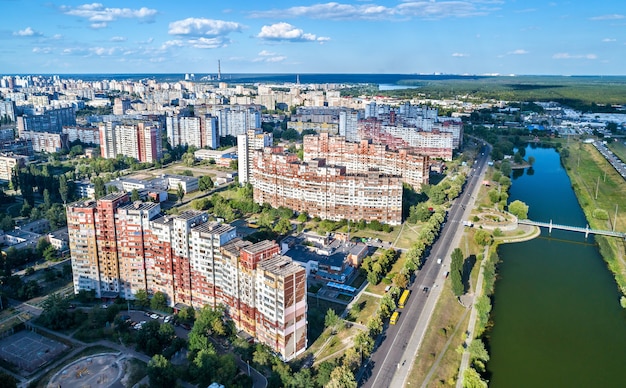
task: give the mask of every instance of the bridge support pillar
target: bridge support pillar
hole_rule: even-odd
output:
[[[587,239],[589,234],[589,226],[587,223],[585,230],[585,239]]]
[[[552,230],[552,220],[550,220],[549,229],[549,234],[551,234]]]

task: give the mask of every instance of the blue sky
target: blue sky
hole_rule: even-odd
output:
[[[190,0],[186,1],[104,1],[100,3],[77,1],[0,0],[3,18],[0,27],[0,74],[27,73],[216,73],[219,58],[223,73],[424,73],[489,74],[626,75],[626,6],[622,0],[595,1],[475,0],[426,1],[358,0],[323,2],[301,0],[243,1]]]

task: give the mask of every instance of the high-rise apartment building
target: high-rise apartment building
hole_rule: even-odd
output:
[[[237,136],[238,158],[238,171],[239,183],[243,185],[248,182],[250,182],[253,177],[253,164],[252,155],[255,150],[259,150],[273,145],[273,137],[271,133],[265,133],[260,129],[253,129]]]
[[[276,208],[283,206],[298,212],[307,212],[310,216],[337,221],[345,219],[355,221],[364,220],[368,222],[375,221],[392,225],[401,224],[402,208],[402,178],[398,175],[385,174],[379,171],[370,171],[358,173],[348,173],[346,167],[341,165],[327,165],[323,158],[312,159],[307,162],[301,162],[296,155],[284,153],[281,147],[273,147],[254,151],[254,201],[260,204],[267,203]]]
[[[428,183],[430,159],[428,156],[424,156],[401,149],[397,151],[389,150],[385,144],[373,144],[365,140],[356,143],[348,142],[341,136],[333,136],[323,133],[318,135],[308,135],[303,137],[303,153],[305,162],[313,161],[319,158],[325,159],[328,165],[345,166],[347,173],[356,174],[367,173],[373,169],[382,173],[401,176],[404,182],[419,190],[423,184]]]
[[[306,350],[306,270],[289,258],[278,255],[280,247],[273,241],[262,241],[255,244],[239,239],[233,226],[208,220],[207,212],[186,211],[174,216],[162,216],[159,203],[131,202],[128,193],[112,193],[96,201],[77,202],[68,206],[67,214],[75,292],[93,289],[98,297],[114,298],[119,296],[132,300],[138,291],[145,290],[150,294],[161,292],[166,296],[169,305],[178,309],[188,306],[199,308],[206,305],[213,307],[222,305],[239,330],[243,330],[269,346],[285,360],[290,360]]]
[[[208,114],[198,117],[192,117],[175,115],[166,117],[166,131],[169,143],[173,148],[179,145],[188,146],[194,146],[198,148],[204,148],[208,147],[214,149],[219,148],[219,139],[217,122],[217,118]]]
[[[256,107],[236,106],[225,107],[218,110],[219,136],[224,137],[229,135],[235,137],[241,134],[245,134],[247,130],[261,128],[261,116],[260,112]]]
[[[18,131],[20,135],[25,131],[45,132],[56,133],[62,133],[62,126],[67,126],[76,125],[76,118],[74,106],[66,107],[52,109],[46,109],[36,114],[17,116],[17,123]]]
[[[343,110],[339,112],[339,136],[345,137],[346,141],[353,142],[358,141],[358,122],[360,118],[360,113],[356,110]]]
[[[141,162],[154,162],[162,157],[161,132],[158,122],[142,122],[131,124],[122,124],[114,122],[104,122],[99,125],[101,152],[101,156],[105,158],[114,158],[121,154],[122,155],[132,157]]]

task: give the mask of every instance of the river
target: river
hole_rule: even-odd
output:
[[[499,250],[500,260],[492,313],[493,327],[487,334],[491,359],[487,366],[491,387],[626,387],[626,377],[622,369],[626,363],[626,311],[620,307],[617,286],[591,237],[586,240],[583,233],[555,231],[550,235],[543,229],[541,236],[529,242],[502,245]],[[561,165],[558,153],[552,149],[527,147],[526,158],[534,156],[536,161],[531,171],[514,172],[509,201],[518,199],[529,205],[529,219],[585,227],[586,221],[572,189],[566,172]]]

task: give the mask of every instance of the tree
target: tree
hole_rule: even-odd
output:
[[[326,328],[330,328],[332,333],[335,333],[335,331],[341,319],[336,313],[334,310],[329,308],[327,311],[325,318],[325,326]]]
[[[148,364],[147,371],[151,387],[166,388],[172,388],[176,382],[176,377],[175,372],[170,362],[163,356],[159,354],[155,354]]]
[[[185,193],[185,192],[181,184],[179,182],[177,189],[177,193],[178,201],[182,203]]]
[[[46,189],[48,188],[44,189],[43,194],[44,205],[45,209],[49,209],[51,207],[52,203],[52,201],[50,193],[48,189]]]
[[[330,380],[325,386],[325,388],[356,388],[358,385],[356,381],[353,373],[346,365],[336,367],[332,372],[330,376]]]
[[[167,301],[166,297],[161,291],[157,291],[153,296],[150,302],[150,305],[151,309],[160,311],[164,311],[167,307]]]
[[[59,177],[59,194],[64,204],[66,204],[69,197],[69,189],[67,179],[64,174]]]
[[[399,287],[400,288],[404,288],[407,286],[408,282],[408,278],[407,274],[403,272],[400,272],[395,275],[393,280],[395,285]]]
[[[478,230],[477,230],[474,236],[474,239],[476,243],[482,246],[485,246],[490,244],[492,240],[492,237],[487,231],[480,229]]]
[[[466,369],[463,378],[463,388],[487,388],[488,386],[487,382],[482,379],[479,374],[476,370],[470,367],[471,368]]]
[[[147,291],[144,289],[139,289],[135,295],[135,305],[139,306],[141,308],[145,308],[149,306],[150,302]]]
[[[524,202],[517,200],[515,200],[509,204],[508,209],[509,212],[514,215],[519,219],[527,219],[528,217],[528,211],[529,207]]]
[[[210,176],[203,176],[199,178],[199,190],[203,191],[207,191],[211,190],[214,186],[214,183]]]
[[[532,167],[533,165],[534,164],[536,160],[534,156],[529,156],[528,158],[528,162]]]
[[[136,188],[131,191],[131,201],[135,202],[140,200],[140,196],[138,191]]]
[[[460,248],[455,248],[451,256],[451,261],[450,274],[452,285],[452,289],[455,296],[460,297],[464,292],[464,287],[462,278],[463,270],[463,254]]]
[[[511,167],[510,163],[507,161],[503,161],[500,166],[500,171],[502,174],[502,175],[507,177],[510,176],[512,170]]]
[[[95,196],[95,199],[98,199],[106,195],[106,188],[103,179],[99,177],[97,177],[93,179],[93,180]]]
[[[288,234],[291,230],[291,223],[289,219],[283,218],[281,218],[276,224],[272,230],[280,235],[284,235]]]

